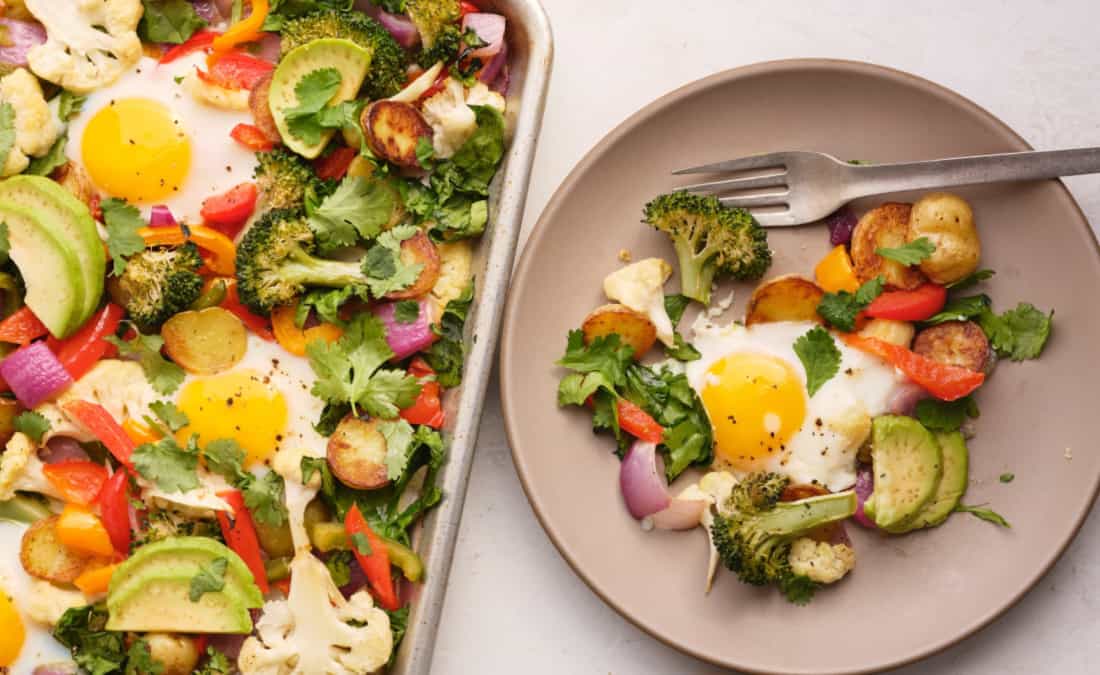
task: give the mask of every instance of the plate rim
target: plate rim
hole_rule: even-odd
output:
[[[538,244],[550,232],[548,225],[567,195],[593,162],[622,137],[664,109],[700,92],[745,78],[798,71],[826,70],[868,75],[916,88],[968,110],[999,129],[1021,152],[1035,149],[1023,137],[997,116],[972,100],[945,86],[910,72],[871,62],[830,58],[791,58],[756,62],[723,70],[687,83],[657,97],[617,124],[583,155],[554,191],[525,241],[509,285],[513,289],[525,282]],[[549,525],[540,506],[532,499],[526,464],[516,449],[518,432],[514,427],[511,394],[509,387],[515,316],[518,294],[510,292],[503,316],[499,360],[500,376],[499,385],[503,419],[510,453],[526,499],[540,525],[558,553],[578,578],[607,606],[632,625],[651,637],[681,653],[689,655],[705,663],[763,675],[779,675],[785,671],[755,667],[718,659],[691,647],[668,639],[626,611],[596,585],[582,569],[553,527]],[[861,675],[895,669],[921,661],[960,643],[994,622],[1016,606],[1050,571],[1077,537],[1100,495],[1100,476],[1099,472],[1093,479],[1088,505],[1077,514],[1070,535],[1055,548],[1036,572],[1000,606],[989,611],[949,639],[927,645],[889,661],[850,669],[827,671],[831,675]],[[1079,217],[1096,253],[1100,257],[1100,243],[1080,205],[1061,179],[1052,179]]]

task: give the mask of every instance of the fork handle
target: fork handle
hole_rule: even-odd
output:
[[[1100,172],[1100,147],[1062,150],[1018,152],[953,158],[914,162],[852,166],[852,180],[848,188],[848,199],[886,193],[951,186],[998,182],[1032,180]]]

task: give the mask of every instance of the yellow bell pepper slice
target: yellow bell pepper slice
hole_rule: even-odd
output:
[[[114,548],[109,535],[101,520],[89,508],[69,503],[64,508],[56,524],[56,532],[62,544],[75,551],[91,555],[109,557],[114,554]]]
[[[269,0],[251,0],[251,12],[249,16],[239,21],[233,25],[221,35],[214,39],[212,46],[211,62],[216,61],[218,57],[242,44],[258,40],[262,35],[262,28],[269,12]]]
[[[0,588],[0,625],[3,629],[0,633],[0,666],[5,668],[11,666],[19,656],[25,640],[25,628],[21,617],[12,600],[2,588]]]
[[[858,289],[860,285],[853,268],[851,260],[847,251],[843,245],[838,245],[829,252],[818,264],[815,268],[815,274],[817,285],[827,292],[835,293],[842,291],[853,293]]]
[[[306,346],[311,342],[317,340],[323,340],[329,343],[335,342],[342,336],[343,331],[340,327],[330,323],[322,323],[318,325],[304,330],[298,327],[294,321],[298,304],[294,304],[281,306],[272,311],[271,317],[272,323],[272,330],[279,344],[291,354],[302,356],[306,355]]]
[[[141,445],[147,443],[155,443],[160,440],[161,435],[149,425],[142,421],[131,418],[126,418],[121,425],[127,436],[137,445]]]
[[[108,564],[102,565],[90,564],[73,582],[76,587],[87,596],[92,597],[108,592],[110,581],[119,564]]]

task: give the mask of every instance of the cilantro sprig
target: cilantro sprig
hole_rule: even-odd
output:
[[[885,283],[883,276],[878,276],[864,283],[853,294],[843,290],[836,293],[825,293],[817,308],[818,314],[836,328],[845,332],[850,332],[854,330],[857,315],[882,293]]]
[[[832,335],[826,330],[819,326],[810,330],[795,341],[793,347],[806,372],[808,393],[811,397],[829,380],[838,373],[841,360],[841,352],[837,347]]]
[[[927,237],[921,237],[898,247],[893,248],[881,247],[876,249],[876,254],[884,258],[890,259],[907,266],[916,265],[930,257],[937,248]]]

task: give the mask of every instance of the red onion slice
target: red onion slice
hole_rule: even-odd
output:
[[[501,48],[483,68],[478,75],[478,79],[487,85],[492,85],[501,73],[507,61],[507,44],[503,43]]]
[[[658,466],[655,444],[637,440],[630,448],[620,467],[620,488],[628,510],[634,518],[640,519],[666,509],[670,503],[664,474]]]
[[[410,49],[416,46],[420,41],[419,33],[415,26],[408,17],[402,14],[394,14],[387,12],[369,0],[356,0],[354,7],[376,20],[387,30],[402,47]]]
[[[872,529],[878,529],[876,524],[864,513],[864,503],[874,491],[874,484],[873,471],[871,465],[861,465],[857,471],[856,482],[854,488],[857,498],[857,508],[853,517],[857,522],[865,527]]]
[[[855,215],[849,207],[845,206],[825,218],[825,222],[828,228],[830,236],[830,242],[833,246],[850,243],[852,233],[858,221]]]
[[[54,464],[69,461],[90,461],[90,457],[80,444],[75,439],[64,436],[54,436],[48,440],[44,449],[39,452],[40,459],[47,464]]]
[[[372,308],[372,312],[382,321],[386,328],[386,342],[394,353],[394,360],[400,360],[427,348],[435,341],[436,337],[431,328],[431,309],[427,300],[418,301],[419,309],[419,314],[416,320],[410,323],[403,323],[397,320],[395,313],[398,302],[381,303]]]
[[[484,13],[469,13],[463,19],[462,28],[473,30],[482,41],[486,43],[486,46],[474,50],[468,55],[472,58],[486,59],[498,53],[503,46],[506,26],[506,20],[504,16],[498,14]]]
[[[43,26],[39,23],[5,18],[0,18],[0,22],[6,35],[8,45],[0,47],[0,63],[23,67],[27,66],[27,54],[30,49],[46,42],[47,35]]]
[[[220,11],[215,0],[190,0],[197,15],[209,24],[214,24],[219,22],[229,14],[223,15]]]
[[[700,499],[693,499],[673,498],[666,508],[651,515],[652,524],[658,529],[671,530],[685,530],[699,526],[703,514],[707,506],[707,501]]]
[[[151,207],[149,223],[150,227],[162,227],[177,226],[178,222],[174,217],[169,208],[162,204]]]
[[[922,388],[915,384],[910,383],[906,383],[899,388],[891,397],[888,403],[888,408],[891,413],[897,415],[913,416],[915,411],[916,406],[919,401],[929,397],[929,394]]]
[[[32,408],[60,393],[74,382],[72,378],[45,343],[40,341],[21,348],[9,355],[0,362],[0,376],[7,382],[19,401],[27,408]]]
[[[258,49],[255,54],[256,57],[272,63],[277,63],[281,55],[281,36],[277,33],[263,33],[263,36],[257,41]]]

